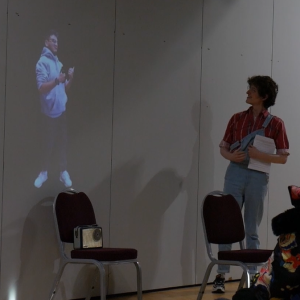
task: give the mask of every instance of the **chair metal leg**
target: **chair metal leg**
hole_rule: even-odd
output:
[[[92,291],[94,288],[96,284],[97,280],[98,268],[96,268],[94,274],[92,281],[92,283],[88,293],[85,299],[86,300],[90,300],[91,298]]]
[[[98,266],[100,273],[100,299],[102,300],[106,300],[106,274],[105,269],[103,265],[99,263],[99,264],[96,265]]]
[[[248,288],[250,287],[250,276],[249,269],[244,264],[240,264],[240,266],[241,266],[243,270],[243,274],[242,279],[243,280],[245,281],[245,287]],[[239,287],[241,286],[241,281],[239,286]],[[244,283],[244,282],[242,283],[243,285]]]
[[[210,274],[213,266],[215,265],[215,262],[211,262],[208,266],[203,279],[200,290],[198,294],[197,300],[201,300],[203,296],[208,280]]]
[[[57,275],[56,274],[55,279],[52,286],[50,293],[49,299],[52,300],[53,300],[54,297],[56,293],[59,282],[63,272],[66,265],[66,263],[65,263],[61,265],[60,265]]]
[[[250,288],[250,274],[248,270],[247,269],[246,276],[246,288]]]
[[[245,283],[246,278],[246,274],[244,271],[241,278],[238,288],[239,291],[242,287],[243,289],[243,287]]]
[[[138,300],[142,300],[142,272],[139,262],[135,262],[134,264],[136,268],[137,276],[137,295]]]

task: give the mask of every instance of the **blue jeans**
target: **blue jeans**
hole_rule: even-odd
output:
[[[237,201],[241,209],[244,207],[244,220],[246,239],[246,249],[258,249],[260,244],[258,234],[258,228],[261,222],[263,215],[264,201],[267,191],[269,178],[269,174],[253,170],[247,168],[247,165],[230,162],[226,172],[224,186],[223,194],[232,194]],[[228,273],[230,269],[228,265],[219,265],[217,272],[220,273]],[[219,251],[226,251],[231,250],[231,244],[223,244],[219,246]],[[255,273],[256,268],[255,267],[251,270]]]

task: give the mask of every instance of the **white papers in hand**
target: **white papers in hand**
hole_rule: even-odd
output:
[[[254,139],[253,146],[257,148],[259,151],[270,154],[274,154],[276,148],[275,145],[274,140],[270,138],[264,136],[256,135]],[[267,163],[260,161],[256,159],[250,158],[248,168],[251,169],[267,173],[271,172],[270,171],[271,163]]]

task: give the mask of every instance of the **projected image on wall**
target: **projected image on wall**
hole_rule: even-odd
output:
[[[40,172],[34,182],[35,188],[40,188],[48,178],[48,172],[50,164],[59,163],[60,172],[57,177],[66,187],[72,187],[72,181],[67,169],[67,119],[66,104],[68,100],[68,92],[72,84],[75,70],[75,66],[64,66],[58,57],[59,45],[59,34],[54,30],[50,30],[45,36],[44,45],[39,59],[36,64],[36,80],[40,103],[40,107],[42,115],[40,127],[42,131],[41,151],[42,163]],[[58,154],[58,161],[53,161],[53,155],[54,149]]]

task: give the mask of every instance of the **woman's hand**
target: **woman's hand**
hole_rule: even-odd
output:
[[[244,161],[246,157],[246,153],[245,152],[240,150],[240,148],[237,148],[239,149],[233,151],[231,154],[230,162],[231,161],[236,162],[240,162]]]

